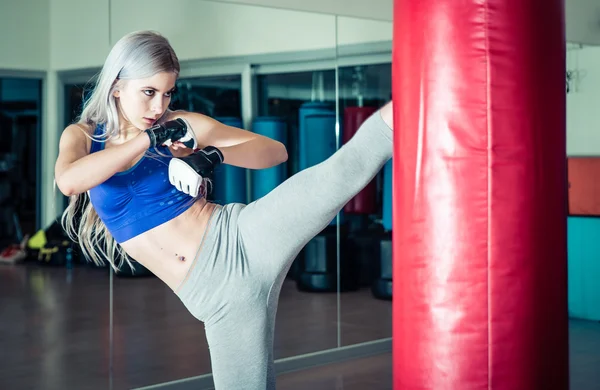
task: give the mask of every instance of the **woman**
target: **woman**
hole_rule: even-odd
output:
[[[128,260],[125,253],[151,271],[174,291],[192,315],[204,323],[211,356],[213,377],[217,389],[275,389],[272,348],[275,319],[280,288],[291,263],[306,243],[327,226],[343,206],[375,176],[392,155],[392,108],[390,102],[366,121],[352,139],[326,161],[294,175],[263,198],[249,204],[217,205],[206,201],[207,176],[216,165],[223,163],[251,169],[264,169],[287,161],[287,151],[281,143],[250,132],[225,125],[197,113],[167,110],[179,71],[178,60],[168,41],[159,34],[145,31],[126,35],[111,50],[78,122],[67,127],[61,137],[55,175],[57,187],[72,199],[62,218],[65,227],[81,245],[89,258],[98,263],[108,260],[115,269]],[[74,214],[86,195],[90,200],[77,227],[73,223]]]

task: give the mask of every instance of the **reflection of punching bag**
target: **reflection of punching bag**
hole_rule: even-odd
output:
[[[370,183],[353,198],[348,202],[344,209],[345,212],[350,214],[373,214],[377,212],[376,208],[377,204],[376,200],[377,194],[376,180],[374,178]],[[347,107],[344,111],[343,140],[344,144],[348,142],[354,135],[362,123],[372,115],[378,109],[374,107]]]
[[[252,170],[252,200],[258,199],[267,194],[280,184],[286,179],[286,163],[283,163],[267,169]],[[274,117],[257,117],[253,122],[252,129],[254,133],[261,135],[280,142],[286,145],[287,141],[287,124],[284,118]]]
[[[299,111],[299,169],[302,170],[315,165],[325,160],[333,154],[336,150],[336,141],[335,126],[336,122],[335,111],[331,104],[316,102],[310,102],[302,105]]]
[[[299,169],[302,170],[318,164],[322,162],[335,153],[336,149],[336,136],[335,132],[336,124],[336,118],[335,111],[331,104],[320,102],[310,102],[302,105],[299,111]],[[335,217],[329,224],[333,226],[336,222]]]
[[[393,160],[391,159],[384,165],[383,182],[383,215],[382,222],[383,226],[386,231],[391,231],[393,226],[392,217],[392,199],[393,194],[392,187]]]
[[[214,188],[213,192],[215,202],[220,204],[235,203],[247,203],[246,190],[246,169],[226,164],[216,167],[214,175]],[[242,123],[241,118],[231,117],[214,118],[227,126],[242,128]]]

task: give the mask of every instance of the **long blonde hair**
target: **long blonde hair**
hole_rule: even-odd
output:
[[[161,72],[181,72],[178,59],[168,40],[158,33],[151,31],[138,31],[126,35],[117,42],[108,55],[101,71],[93,81],[94,87],[90,97],[84,103],[82,112],[76,123],[84,124],[94,129],[101,123],[105,129],[99,136],[88,135],[96,140],[102,142],[119,135],[119,114],[113,93],[119,80],[147,78]],[[87,193],[70,196],[69,203],[64,212],[61,219],[63,227],[71,239],[79,244],[85,257],[92,260],[97,266],[103,266],[106,259],[116,271],[125,263],[135,270],[128,257],[114,239],[95,211]],[[76,224],[76,215],[80,217]],[[119,264],[115,265],[117,259]]]

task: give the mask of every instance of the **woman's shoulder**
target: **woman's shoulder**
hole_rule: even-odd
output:
[[[94,124],[82,122],[76,122],[68,125],[64,130],[61,138],[67,141],[80,143],[81,142],[85,143],[86,149],[89,152],[91,148],[92,138],[95,133],[98,126]]]
[[[75,122],[70,124],[66,127],[64,131],[67,132],[74,133],[78,134],[82,136],[91,137],[100,133],[104,133],[102,124],[89,123],[83,122]]]

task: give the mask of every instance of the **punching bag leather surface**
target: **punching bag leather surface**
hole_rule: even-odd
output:
[[[395,0],[392,74],[394,107],[393,296],[393,389],[468,390],[551,390],[568,388],[568,340],[566,265],[565,54],[563,0]]]
[[[363,214],[365,215],[377,213],[377,192],[376,179],[373,179],[354,197],[345,204],[344,211],[350,214]],[[347,143],[354,135],[360,127],[377,109],[377,107],[367,107],[348,107],[344,109],[343,130],[343,144]]]

